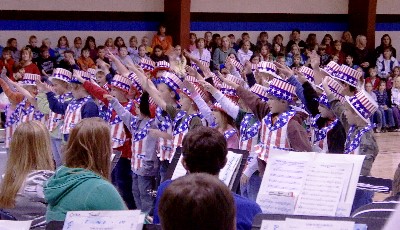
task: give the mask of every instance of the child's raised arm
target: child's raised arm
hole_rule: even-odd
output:
[[[36,100],[34,96],[32,96],[32,94],[16,82],[11,82],[11,83],[25,98],[34,106],[37,111],[38,109],[38,105]]]

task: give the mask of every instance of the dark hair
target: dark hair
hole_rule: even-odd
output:
[[[4,47],[2,51],[2,54],[6,54],[5,53],[11,54],[12,50],[8,47]]]
[[[353,55],[349,53],[348,54],[347,53],[345,57],[350,57],[354,59]]]
[[[213,41],[219,37],[221,37],[220,34],[216,33],[212,35],[212,41]]]
[[[105,46],[103,45],[101,45],[97,47],[98,50],[103,49],[105,49]]]
[[[292,30],[292,33],[297,32],[300,34],[301,33],[300,30],[301,29],[295,28]]]
[[[65,52],[64,50],[64,55],[67,53],[69,53],[73,55],[74,55],[74,51],[70,50],[66,50]]]
[[[122,39],[123,43],[123,46],[125,46],[125,43],[122,37],[119,36],[115,38],[117,39],[114,40],[114,46],[118,47],[118,49],[120,45],[118,45],[118,40]]]
[[[127,49],[127,48],[124,44],[118,47],[118,51],[119,51],[123,48]]]
[[[142,114],[148,117],[151,117],[150,109],[149,96],[148,92],[144,91],[140,98],[140,100],[139,109],[141,113]]]
[[[81,49],[81,54],[82,56],[84,51],[88,51],[90,54],[90,48],[89,47],[85,47]]]
[[[197,128],[190,130],[185,136],[182,143],[183,147],[182,148],[183,160],[185,161],[188,171],[192,173],[199,172],[203,172],[208,173],[213,175],[217,175],[224,166],[226,162],[227,148],[227,144],[226,140],[222,134],[218,130],[208,127],[202,126]]]
[[[90,51],[89,41],[90,42],[91,40],[94,44],[95,48],[98,47],[96,45],[95,38],[92,36],[88,36],[86,39],[85,43],[84,48],[89,48]]]
[[[10,46],[13,41],[15,40],[15,41],[18,39],[14,38],[9,38],[7,41],[7,46]]]
[[[229,34],[228,36],[229,38],[234,37],[236,36],[233,34]]]
[[[203,173],[195,173],[177,179],[170,184],[165,190],[161,198],[159,205],[159,213],[162,229],[167,230],[188,230],[186,229],[203,230],[215,229],[222,230],[230,230],[235,228],[236,207],[233,196],[226,185],[223,184],[217,177]]]
[[[383,47],[384,46],[383,41],[384,38],[387,37],[389,38],[389,47],[393,46],[392,45],[392,40],[390,36],[388,35],[390,34],[384,34],[381,38],[381,46]]]
[[[255,57],[259,57],[260,58],[261,57],[259,53],[257,52],[255,53],[250,57],[249,61],[251,62]]]

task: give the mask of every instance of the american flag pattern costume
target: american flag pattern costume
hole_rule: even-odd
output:
[[[256,147],[256,152],[261,160],[267,161],[270,151],[274,149],[279,149],[290,150],[290,145],[287,138],[287,132],[289,121],[295,116],[295,111],[292,109],[279,115],[278,119],[276,121],[272,126],[272,118],[270,113],[264,118],[262,120],[261,124],[260,143]]]
[[[164,117],[162,113],[163,112],[161,108],[157,106],[156,112],[156,116],[157,126],[160,131],[165,132],[172,135],[173,131],[173,127],[172,120],[168,114],[167,115],[166,113]],[[158,145],[158,156],[160,159],[160,161],[169,160],[171,159],[173,152],[173,141],[162,138],[159,138]]]
[[[49,116],[49,118],[46,125],[50,132],[54,131],[57,127],[60,127],[64,120],[64,115],[55,113],[56,112],[50,111]],[[58,102],[63,103],[67,101],[72,99],[72,94],[73,93],[69,92],[68,93],[58,96]]]
[[[91,99],[91,95],[86,97],[78,100],[75,99],[70,102],[65,112],[64,123],[62,129],[62,134],[69,134],[70,130],[82,119],[81,114],[81,110],[84,104],[90,99]]]
[[[181,147],[182,146],[182,142],[184,137],[189,130],[190,122],[192,119],[192,118],[196,117],[196,116],[201,118],[201,115],[197,113],[195,114],[191,114],[187,116],[186,115],[186,113],[183,113],[179,119],[178,115],[175,119],[175,125],[180,119],[181,121],[178,126],[177,124],[176,126],[173,133],[174,143],[173,141],[174,151],[177,147]],[[185,115],[186,117],[184,118]]]
[[[134,127],[134,130],[137,130],[133,135],[132,142],[132,154],[131,165],[134,170],[137,170],[141,168],[143,164],[143,160],[145,159],[146,153],[144,152],[146,148],[146,141],[148,137],[149,129],[155,119],[152,119],[148,120],[146,124],[142,129],[138,130],[138,127],[137,128],[138,122],[136,118],[132,123],[132,127]]]
[[[258,136],[261,125],[261,122],[257,121],[254,124],[250,125],[250,121],[254,118],[254,114],[246,114],[242,120],[240,126],[240,136],[239,149],[244,150],[251,152],[254,150],[254,147],[258,140]]]

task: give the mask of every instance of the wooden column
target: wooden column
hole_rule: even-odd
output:
[[[355,39],[357,35],[365,35],[367,38],[367,49],[375,49],[375,34],[376,18],[377,0],[349,0],[349,7],[348,11],[349,17],[349,29]]]
[[[187,49],[189,46],[190,21],[190,10],[191,0],[164,0],[165,23],[167,27],[167,33],[173,37],[173,42],[174,46],[180,44],[183,49]]]

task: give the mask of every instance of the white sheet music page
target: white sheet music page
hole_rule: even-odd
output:
[[[302,219],[286,218],[285,222],[286,226],[285,230],[339,230],[353,230],[354,228],[355,223],[351,221],[346,221],[326,220],[322,220]]]
[[[296,205],[295,214],[302,215],[327,216],[335,216],[339,201],[346,178],[351,172],[353,164],[349,163],[348,164],[342,163],[332,163],[314,162],[307,174],[302,192],[300,194]]]
[[[219,175],[219,179],[224,182],[224,184],[231,188],[232,183],[230,182],[234,180],[237,174],[239,166],[240,166],[241,160],[243,156],[242,154],[238,154],[231,151],[228,151],[227,158],[227,162],[223,168],[220,171]]]
[[[182,153],[178,161],[175,169],[172,176],[171,180],[174,180],[182,176],[185,176],[187,172],[182,163],[183,154],[182,156]]]
[[[0,229],[3,230],[14,230],[16,229],[21,230],[29,230],[31,226],[32,221],[20,221],[4,220],[0,220]]]
[[[296,196],[301,192],[309,162],[314,157],[314,153],[293,153],[278,150],[270,153],[266,168],[257,198],[257,202],[260,206],[264,214],[265,213],[273,213],[277,210],[289,210],[288,201],[282,202],[271,198],[271,192],[291,192]]]
[[[99,230],[135,230],[142,229],[144,221],[144,215],[140,213],[140,210],[131,210],[127,211],[73,211],[67,212],[66,218],[64,223],[63,230],[73,230],[77,229],[82,230],[90,230],[94,229]]]

